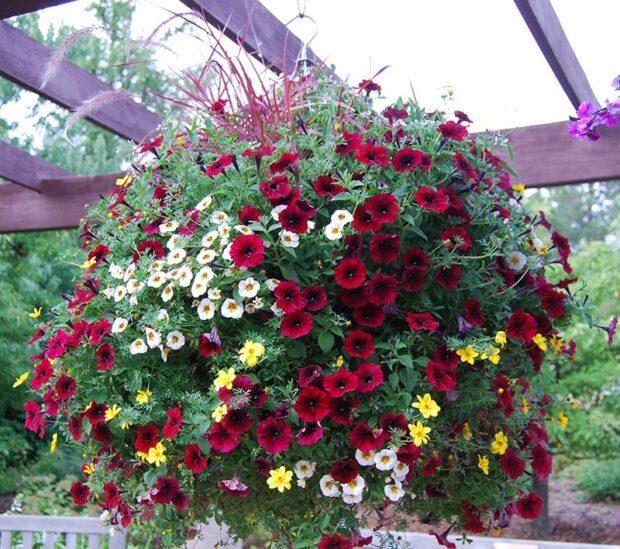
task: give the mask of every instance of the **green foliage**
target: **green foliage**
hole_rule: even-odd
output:
[[[578,469],[579,478],[576,484],[576,487],[586,492],[589,501],[598,501],[606,499],[611,499],[620,501],[620,458],[606,460],[590,460],[580,463]]]

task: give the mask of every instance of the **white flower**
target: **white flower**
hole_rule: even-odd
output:
[[[228,261],[232,261],[231,254],[230,256],[230,252],[232,245],[232,243],[231,243],[226,246],[226,247],[221,253],[222,258]]]
[[[218,232],[216,231],[210,231],[202,238],[201,243],[202,247],[207,248],[209,248],[213,243],[218,236]]]
[[[362,499],[362,495],[361,493],[357,494],[353,494],[343,493],[342,497],[343,501],[347,504],[356,504],[361,503]]]
[[[352,222],[353,218],[352,214],[346,210],[336,210],[331,217],[331,222],[336,225],[343,227],[348,223]]]
[[[185,338],[180,331],[171,331],[167,336],[166,344],[170,349],[177,350],[181,348],[185,343]]]
[[[208,294],[207,294],[209,298],[210,299],[214,301],[221,299],[222,295],[221,289],[217,288],[212,288],[208,290]]]
[[[520,202],[513,198],[510,198],[509,201],[510,206],[517,211],[520,212],[523,210],[523,207]]]
[[[253,305],[255,309],[259,309],[263,308],[264,304],[263,299],[259,297],[257,297],[252,301],[252,305]]]
[[[124,286],[119,286],[115,288],[114,293],[114,301],[118,303],[119,302],[127,295],[127,288]]]
[[[221,224],[218,228],[218,234],[220,235],[222,244],[223,242],[228,242],[230,235],[230,227],[229,225],[224,223],[225,224]]]
[[[212,202],[212,200],[211,196],[207,195],[195,206],[195,210],[202,211],[210,206]]]
[[[171,283],[166,286],[162,292],[161,297],[162,301],[167,302],[171,300],[174,295],[174,283]]]
[[[128,325],[128,323],[127,319],[121,317],[117,317],[114,321],[112,325],[111,332],[115,334],[121,333],[124,332]]]
[[[123,278],[126,283],[133,275],[136,269],[136,265],[133,263],[128,266],[128,267],[125,271]]]
[[[315,227],[315,223],[316,222],[308,220],[310,221],[307,221],[307,228],[306,233],[310,233],[314,228]]]
[[[343,233],[342,232],[342,227],[333,223],[331,223],[324,227],[324,232],[328,240],[336,240],[341,238]]]
[[[405,493],[400,482],[397,482],[393,484],[387,484],[384,488],[384,492],[386,497],[390,499],[391,501],[396,502],[400,500],[405,494]]]
[[[124,270],[120,267],[114,264],[110,264],[109,269],[110,274],[113,278],[118,279],[122,279],[124,275]]]
[[[169,320],[169,315],[167,310],[165,309],[160,309],[157,313],[156,318],[158,321],[167,323]]]
[[[278,279],[272,278],[270,279],[268,279],[265,283],[268,289],[273,292],[279,283],[280,282]]]
[[[245,312],[249,314],[254,314],[255,312],[255,308],[252,302],[244,304],[244,308]]]
[[[109,299],[113,297],[114,295],[114,288],[109,288],[104,289],[102,293]]]
[[[280,307],[279,308],[275,302],[270,308],[274,315],[278,317],[282,317],[284,314],[284,312]]]
[[[152,273],[147,281],[147,286],[154,288],[158,288],[162,286],[166,281],[166,274],[161,271],[157,270]]]
[[[227,297],[224,301],[221,307],[221,313],[223,317],[228,318],[238,319],[242,317],[244,310],[244,308],[240,305],[233,299]]]
[[[159,230],[160,234],[163,234],[175,231],[178,227],[179,223],[175,221],[167,221],[159,226]]]
[[[364,489],[365,485],[364,479],[359,475],[348,483],[342,485],[343,494],[356,495],[360,495]]]
[[[214,303],[210,300],[205,298],[201,300],[197,307],[198,316],[202,320],[208,320],[213,319],[215,311],[215,307]]]
[[[185,258],[187,254],[183,248],[175,248],[168,253],[167,259],[167,263],[171,265],[182,263]]]
[[[396,463],[397,459],[395,452],[389,449],[385,449],[378,452],[375,456],[375,464],[377,469],[383,471],[387,471],[392,469]]]
[[[299,235],[290,231],[284,230],[279,233],[280,235],[280,240],[283,246],[289,248],[295,248],[299,246]]]
[[[157,347],[161,344],[161,335],[156,331],[148,327],[145,329],[146,341],[149,348],[153,349]]]
[[[404,480],[407,475],[409,471],[409,466],[405,463],[397,461],[393,468],[392,476],[397,480],[400,481]]]
[[[358,449],[355,454],[355,457],[358,463],[363,466],[370,466],[375,465],[375,451],[363,452]]]
[[[132,279],[128,281],[126,285],[128,293],[133,294],[135,294],[141,291],[144,287],[145,286],[143,282],[140,282],[134,279]]]
[[[514,251],[509,254],[507,259],[508,267],[514,271],[521,271],[525,265],[527,261],[526,256],[522,253],[518,251]]]
[[[213,271],[210,267],[206,266],[198,271],[195,279],[200,281],[207,285],[215,276]]]
[[[200,251],[196,258],[197,262],[202,265],[205,265],[213,261],[218,254],[213,250],[204,248]]]
[[[297,486],[301,488],[305,488],[306,486],[306,479],[304,478],[298,478],[296,482]]]
[[[181,240],[181,236],[177,234],[171,236],[167,242],[166,247],[170,250],[172,250],[178,247],[179,247],[180,242]]]
[[[324,475],[320,480],[320,487],[322,492],[324,496],[329,497],[338,497],[341,492],[339,485],[330,475]]]
[[[254,234],[254,231],[247,226],[245,225],[235,225],[234,228],[237,231],[243,234],[244,235],[249,235]]]
[[[300,479],[304,479],[311,478],[315,472],[316,464],[306,460],[300,460],[295,464],[294,469],[295,475]]]
[[[279,215],[285,208],[286,210],[287,205],[283,204],[277,206],[271,210],[271,215],[274,220],[278,221],[279,219]]]
[[[192,287],[191,292],[192,296],[197,298],[198,297],[202,296],[206,292],[208,287],[205,283],[200,280],[196,279],[193,284]]]
[[[213,223],[217,225],[219,225],[228,221],[229,220],[229,216],[224,212],[219,210],[217,210],[212,213],[210,218]]]
[[[147,346],[144,341],[144,340],[139,338],[139,339],[134,340],[131,344],[129,348],[130,354],[134,355],[137,354],[143,354],[147,352]]]
[[[260,288],[260,284],[252,277],[249,277],[239,282],[238,286],[239,296],[249,298],[254,298],[257,294]]]
[[[161,345],[160,344],[159,348],[161,355],[161,357],[163,362],[167,362],[168,355],[170,351],[170,349]]]
[[[131,295],[129,299],[129,302],[130,306],[134,307],[135,306],[138,304],[138,300],[136,295]]]
[[[176,279],[178,280],[180,287],[187,287],[191,284],[192,280],[193,274],[190,268],[186,266],[184,266],[177,270],[177,274]]]
[[[149,267],[149,272],[154,272],[163,270],[165,266],[165,262],[164,262],[160,260],[155,260]]]

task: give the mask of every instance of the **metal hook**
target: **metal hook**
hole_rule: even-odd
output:
[[[287,22],[285,25],[287,27],[294,21],[298,19],[302,20],[306,19],[310,21],[314,24],[314,32],[310,39],[306,41],[302,41],[302,46],[300,50],[296,64],[295,72],[299,71],[302,76],[308,75],[308,69],[314,64],[313,60],[308,57],[308,50],[309,46],[316,37],[318,33],[318,25],[315,20],[315,19],[305,14],[305,0],[304,3],[303,9],[300,8],[298,0],[299,13]]]

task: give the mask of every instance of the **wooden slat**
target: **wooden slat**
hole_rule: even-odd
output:
[[[0,4],[0,19],[3,19],[37,11],[45,8],[59,5],[71,2],[76,0],[2,0]]]
[[[11,184],[0,184],[0,233],[23,231],[30,231],[72,228],[77,227],[85,212],[84,204],[98,202],[100,193],[106,194],[114,188],[116,179],[122,174],[108,174],[95,176],[80,176],[43,180],[41,193],[34,193]],[[38,521],[33,524],[33,531],[44,530]],[[83,531],[77,522],[75,530],[65,529],[59,531],[72,532]],[[0,516],[0,531],[3,526]],[[20,526],[19,530],[28,529]]]
[[[298,57],[302,47],[302,41],[291,32],[282,22],[257,0],[180,0],[188,7],[202,14],[209,23],[221,30],[234,41],[242,44],[247,51],[267,66],[280,73],[290,74],[295,70]],[[309,47],[306,53],[307,58],[316,65],[324,65]],[[339,79],[328,67],[324,67],[324,71],[332,78]]]
[[[93,75],[67,60],[62,61],[58,73],[44,88],[40,89],[41,80],[46,62],[52,53],[50,49],[5,22],[0,21],[0,76],[9,79],[22,87],[32,91],[64,107],[74,110],[87,100],[101,92],[114,90],[111,86],[101,81]],[[159,125],[162,119],[142,105],[130,100],[121,99],[104,105],[85,118],[124,138],[138,142]]]
[[[11,532],[7,531],[0,531],[0,549],[11,549],[11,539],[12,537]]]
[[[95,534],[92,534],[88,536],[88,549],[100,549],[100,539],[99,535]]]
[[[529,28],[556,77],[575,108],[583,101],[589,101],[598,107],[598,102],[585,74],[565,33],[550,0],[515,0],[516,5]]]
[[[127,537],[126,531],[115,531],[114,534],[110,535],[109,542],[109,549],[125,549],[126,545],[126,535]]]
[[[66,549],[76,549],[77,541],[77,534],[73,533],[68,533],[66,536]]]
[[[23,549],[32,549],[33,545],[33,533],[31,532],[23,532],[22,537],[22,541]]]
[[[70,176],[74,174],[28,153],[10,144],[0,140],[0,176],[17,184],[35,191],[41,192],[41,179],[48,178]]]
[[[56,540],[56,533],[50,532],[45,532],[44,537],[44,549],[54,549],[55,544]]]

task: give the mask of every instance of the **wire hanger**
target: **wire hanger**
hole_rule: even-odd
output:
[[[314,18],[306,14],[306,0],[297,0],[298,13],[284,25],[288,28],[291,23],[297,20],[308,20],[314,24],[314,32],[308,41],[302,40],[302,45],[296,61],[295,73],[304,76],[308,74],[310,68],[314,65],[314,61],[308,55],[309,46],[318,34],[318,25]]]

